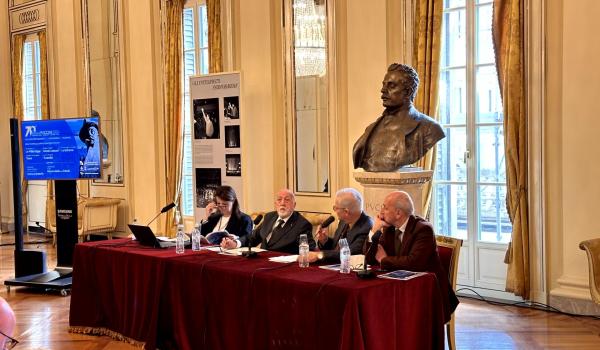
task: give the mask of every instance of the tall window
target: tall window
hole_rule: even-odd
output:
[[[37,34],[29,35],[25,40],[23,48],[23,65],[22,80],[23,78],[22,95],[24,116],[24,120],[36,120],[42,118],[41,107],[41,91],[40,68],[40,51],[39,40]]]
[[[190,108],[190,100],[189,77],[195,75],[208,73],[208,24],[205,0],[188,0],[183,11],[183,26],[182,30],[183,36],[182,86],[182,115],[184,127],[183,167],[182,188],[182,215],[187,216],[193,216],[194,203],[193,202],[193,191],[192,140]]]
[[[492,17],[492,0],[444,0],[439,113],[447,137],[438,143],[436,168],[434,176],[433,219],[438,233],[467,240],[489,243],[506,243],[510,240],[511,226],[505,207],[506,187],[503,117],[502,104],[498,85],[491,29]]]

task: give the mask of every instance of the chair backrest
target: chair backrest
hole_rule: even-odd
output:
[[[588,258],[589,276],[590,291],[592,299],[595,303],[600,304],[600,238],[583,241],[579,244],[580,249],[585,250]]]
[[[438,248],[438,253],[442,265],[446,270],[448,274],[453,290],[456,290],[456,286],[458,267],[458,263],[460,251],[463,241],[460,239],[455,238],[446,236],[436,235],[436,240]]]

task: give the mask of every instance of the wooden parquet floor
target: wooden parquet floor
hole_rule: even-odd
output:
[[[456,333],[457,349],[600,349],[600,320],[570,316],[511,306],[495,306],[471,299],[461,298],[461,303],[456,313]],[[5,288],[0,288],[0,296],[4,297],[13,308],[17,318],[17,326],[14,337],[20,342],[15,349],[79,349],[97,350],[136,349],[133,346],[104,337],[88,336],[68,333],[68,324],[70,297],[63,297],[56,293],[51,294],[13,287],[8,294]],[[0,277],[2,281],[14,275],[13,246],[9,244],[15,241],[11,234],[2,234],[0,238]],[[46,250],[48,257],[48,269],[53,269],[56,264],[56,254],[50,243],[26,245],[26,249],[37,249]],[[24,240],[38,240],[37,236],[32,235]]]

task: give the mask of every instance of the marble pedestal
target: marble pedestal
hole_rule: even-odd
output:
[[[396,172],[369,172],[358,170],[353,172],[355,180],[364,186],[364,210],[369,216],[374,217],[379,213],[385,197],[391,192],[397,190],[401,190],[409,193],[414,203],[415,215],[424,216],[423,209],[423,186],[432,180],[433,170],[422,170],[419,168],[408,168],[412,170],[403,170]]]

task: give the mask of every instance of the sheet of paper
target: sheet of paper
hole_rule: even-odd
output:
[[[269,258],[270,261],[275,262],[284,263],[288,263],[297,261],[297,259],[298,255],[287,255],[283,256],[278,256]]]
[[[246,247],[243,247],[239,248],[231,249],[220,251],[221,254],[228,255],[232,255],[241,256],[244,251],[248,251],[248,248]],[[253,247],[252,250],[253,252],[257,252],[257,253],[265,251],[265,249],[257,248]]]

